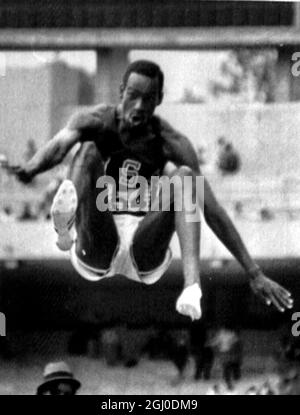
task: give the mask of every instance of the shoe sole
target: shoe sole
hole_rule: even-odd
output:
[[[57,232],[58,236],[57,244],[60,249],[64,250],[68,250],[71,248],[73,241],[69,233],[70,230],[75,222],[76,212],[78,201],[76,190],[73,184],[70,180],[65,180],[61,185],[56,195],[55,195],[51,209],[51,214],[55,230]]]

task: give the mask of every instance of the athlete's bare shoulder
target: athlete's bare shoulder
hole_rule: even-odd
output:
[[[198,169],[198,163],[196,153],[194,148],[190,140],[183,134],[174,128],[165,120],[160,117],[156,117],[159,122],[160,128],[160,133],[163,140],[163,148],[164,156],[166,160],[171,161],[178,165],[182,165],[183,164]]]
[[[94,131],[101,132],[109,123],[114,113],[114,107],[104,104],[99,104],[97,105],[81,109],[76,112],[72,115],[67,124],[67,128],[74,130],[78,130],[83,133],[86,133]]]

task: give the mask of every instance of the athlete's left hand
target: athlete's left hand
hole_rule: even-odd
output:
[[[250,286],[252,290],[262,301],[268,305],[273,304],[279,311],[284,312],[286,308],[291,309],[293,306],[293,300],[290,292],[288,291],[279,284],[267,277],[261,272],[250,281]]]

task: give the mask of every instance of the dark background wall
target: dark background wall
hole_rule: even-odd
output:
[[[15,269],[8,269],[17,264],[0,263],[0,291],[1,295],[0,310],[6,314],[8,328],[37,329],[42,328],[67,329],[86,324],[105,326],[125,323],[135,326],[144,326],[154,324],[173,326],[186,325],[190,324],[189,319],[179,315],[175,310],[175,303],[182,287],[181,266],[180,261],[175,261],[161,280],[153,286],[147,286],[132,282],[120,276],[94,283],[85,280],[76,274],[68,261],[20,261]],[[221,268],[212,268],[208,262],[202,261],[202,285],[203,295],[202,304],[204,319],[215,325],[231,323],[242,328],[275,328],[285,320],[290,321],[291,312],[280,313],[260,303],[251,292],[244,274],[236,262],[230,261],[222,264]],[[295,299],[294,311],[300,311],[300,280],[297,274],[300,260],[292,259],[283,261],[264,261],[260,263],[266,273],[292,291]]]
[[[139,2],[132,0],[89,0],[85,1],[73,0],[51,0],[47,2],[40,0],[30,1],[26,0],[0,0],[0,28],[21,28],[48,27],[75,27],[88,28],[97,27],[102,28],[119,27],[192,27],[227,26],[278,26],[293,25],[294,5],[286,2],[254,2],[216,1],[182,0],[146,0]]]

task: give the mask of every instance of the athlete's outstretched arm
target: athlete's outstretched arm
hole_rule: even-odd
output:
[[[251,257],[236,228],[232,221],[224,209],[217,200],[207,180],[204,177],[204,216],[207,223],[218,238],[239,262],[247,273],[251,288],[255,293],[269,305],[272,303],[278,310],[282,311],[286,308],[291,308],[293,304],[290,293],[278,284],[265,276],[260,268]],[[170,130],[171,127],[166,124],[165,136],[167,137],[166,144],[166,156],[177,165],[186,165],[192,168],[198,175],[202,175],[199,166],[196,153],[188,139],[180,134]]]
[[[61,162],[69,151],[80,139],[80,132],[77,130],[73,130],[68,128],[64,128],[57,133],[52,139],[48,141],[46,145],[42,148],[26,163],[24,165],[11,167],[10,170],[17,176],[20,181],[25,182],[31,181],[33,177],[52,168]]]
[[[208,225],[219,239],[241,264],[248,275],[251,278],[256,276],[259,270],[259,268],[253,260],[247,250],[235,226],[225,210],[219,203],[216,198],[207,180],[204,178],[204,213],[205,219]]]
[[[292,303],[291,294],[277,283],[266,277],[260,268],[251,257],[238,232],[232,221],[222,206],[218,203],[208,182],[205,179],[204,196],[204,215],[207,223],[212,230],[219,239],[241,264],[245,270],[250,279],[250,285],[254,293],[269,305],[272,303],[279,311],[284,311],[285,308],[292,308]]]
[[[95,132],[100,132],[102,125],[101,112],[105,111],[105,107],[98,106],[88,110],[82,110],[74,114],[67,123],[66,127],[62,129],[35,154],[31,160],[19,166],[10,167],[11,172],[17,176],[20,181],[27,183],[31,181],[33,177],[52,168],[62,162],[64,158],[70,150],[76,143],[84,141],[90,141],[95,139]]]

